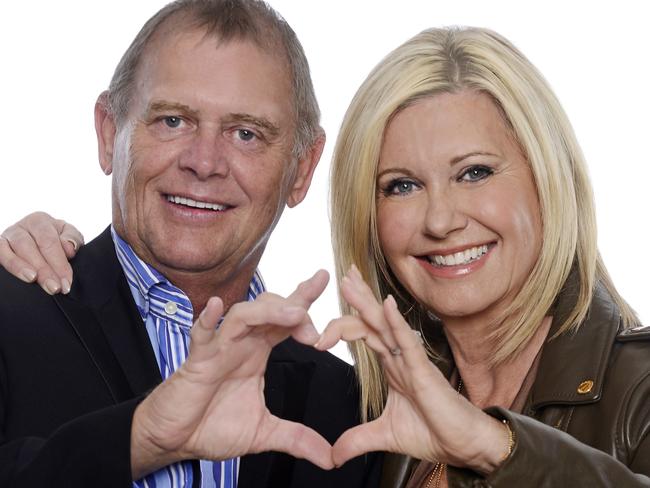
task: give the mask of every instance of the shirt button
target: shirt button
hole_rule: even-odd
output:
[[[178,309],[177,303],[170,301],[164,305],[164,309],[167,315],[175,315]]]

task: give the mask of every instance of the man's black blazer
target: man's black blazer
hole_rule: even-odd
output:
[[[146,330],[133,301],[128,285],[116,257],[110,232],[106,231],[81,249],[73,262],[74,283],[70,294],[51,297],[34,284],[25,284],[0,269],[0,486],[131,487],[129,454],[131,419],[138,402],[162,380]],[[288,340],[273,348],[265,378],[265,394],[268,407],[275,415],[306,424],[319,432],[332,444],[345,429],[358,423],[358,396],[352,369],[337,358]],[[327,487],[377,486],[380,460],[375,454],[361,457],[334,471],[324,471],[307,462],[277,452],[245,456],[241,459],[239,488]]]

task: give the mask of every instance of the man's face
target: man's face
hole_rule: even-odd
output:
[[[260,49],[251,42],[236,40],[224,43],[199,31],[160,36],[147,48],[137,75],[136,86],[127,119],[118,130],[110,159],[113,173],[113,222],[116,229],[143,259],[162,271],[189,273],[218,271],[224,279],[238,273],[252,271],[285,204],[295,205],[301,201],[306,190],[300,176],[302,163],[298,164],[298,179],[293,176],[291,156],[295,130],[290,82],[285,61]]]

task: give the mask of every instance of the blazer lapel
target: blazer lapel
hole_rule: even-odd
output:
[[[311,379],[313,372],[313,365],[309,363],[300,363],[288,358],[284,351],[285,343],[281,343],[272,350],[265,375],[265,388],[264,392],[267,407],[272,414],[284,419],[302,423]],[[292,486],[293,465],[296,459],[286,454],[275,452],[266,452],[258,454],[244,456],[241,460],[240,477],[238,483],[238,488],[258,488],[262,486],[278,486],[287,487]]]
[[[116,403],[147,392],[162,380],[146,330],[131,296],[130,290],[116,256],[109,228],[97,238],[82,248],[73,263],[74,279],[72,290],[68,296],[59,295],[55,296],[56,303],[63,312],[99,370]]]

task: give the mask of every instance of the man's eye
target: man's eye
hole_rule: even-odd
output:
[[[167,127],[172,128],[177,128],[181,125],[182,121],[183,120],[179,117],[175,116],[168,116],[163,118],[163,121]]]
[[[458,179],[461,181],[473,182],[482,180],[493,174],[493,170],[491,168],[484,166],[478,165],[476,166],[471,166],[461,173]]]
[[[256,136],[254,132],[250,130],[246,129],[238,129],[237,131],[237,135],[240,140],[248,142],[249,141],[253,140]]]

